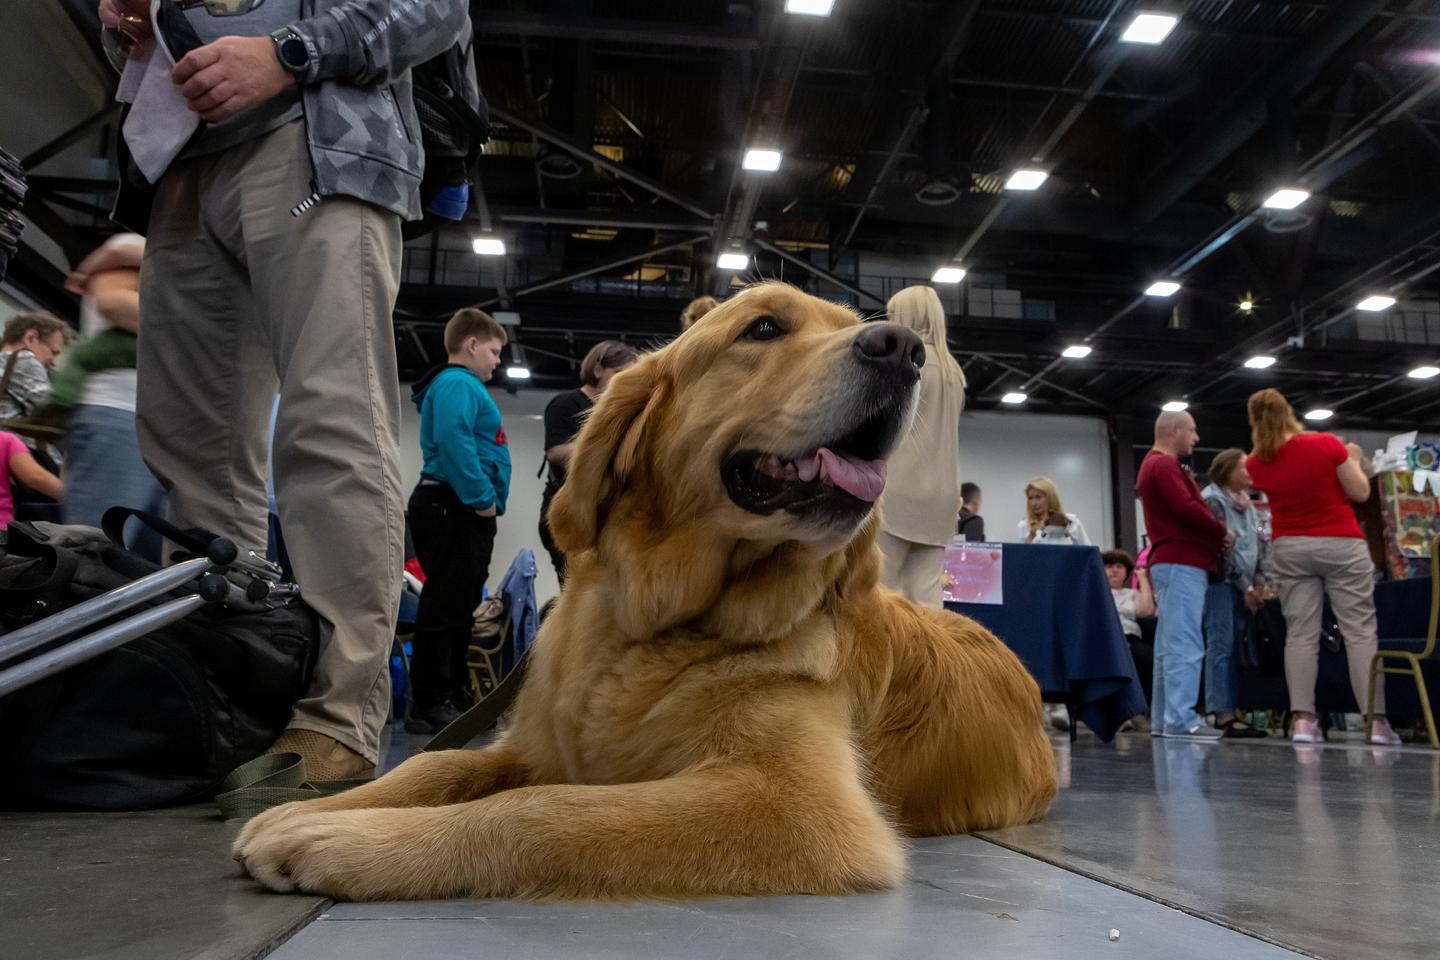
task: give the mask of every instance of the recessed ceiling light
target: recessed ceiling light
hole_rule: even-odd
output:
[[[787,13],[816,16],[828,16],[833,8],[834,0],[786,0],[785,10]]]
[[[742,167],[747,170],[769,172],[778,171],[783,157],[780,150],[753,148],[746,151],[742,163]]]
[[[1087,357],[1092,351],[1091,346],[1080,344],[1065,347],[1061,356],[1070,359],[1081,359]]]
[[[1121,41],[1153,45],[1163,42],[1178,23],[1179,17],[1169,13],[1140,11],[1133,19],[1121,37]]]
[[[716,263],[717,267],[723,270],[732,270],[737,271],[746,269],[749,261],[747,254],[738,252],[725,252],[718,255]]]
[[[1147,296],[1164,298],[1169,297],[1178,292],[1181,287],[1179,282],[1168,280],[1159,280],[1154,282],[1144,291]]]
[[[1244,367],[1251,369],[1265,369],[1275,364],[1276,358],[1272,356],[1264,355],[1257,355],[1251,357],[1244,362]]]
[[[1317,408],[1305,412],[1303,416],[1306,421],[1316,422],[1330,419],[1334,414],[1332,410],[1323,408]]]
[[[1176,400],[1164,403],[1161,408],[1165,412],[1182,412],[1188,409],[1188,403],[1184,401]]]
[[[1253,299],[1247,296],[1238,303],[1238,309],[1243,313],[1249,313],[1253,311],[1255,305]]]
[[[1311,196],[1308,190],[1296,188],[1283,188],[1275,191],[1263,201],[1263,207],[1268,209],[1291,210],[1297,207]]]
[[[938,268],[932,276],[932,282],[939,283],[959,283],[966,275],[966,270],[959,267],[951,267],[947,266]]]
[[[474,237],[472,243],[473,252],[478,255],[493,256],[503,256],[506,252],[504,241],[496,237]]]
[[[1429,365],[1423,365],[1413,369],[1408,372],[1408,378],[1424,380],[1430,379],[1440,374],[1440,367]]]
[[[1366,297],[1356,304],[1356,310],[1368,312],[1378,312],[1388,309],[1398,301],[1392,296],[1380,294],[1374,294]]]
[[[1048,179],[1048,172],[1043,170],[1030,168],[1023,168],[1014,170],[1004,184],[1005,189],[1019,191],[1032,191],[1037,189]]]
[[[511,366],[506,368],[506,375],[508,379],[517,380],[527,380],[531,378],[531,372],[529,368],[522,366]]]
[[[1001,399],[1002,403],[1010,405],[1017,405],[1025,403],[1029,397],[1026,393],[1017,391],[1011,391],[1003,395]]]

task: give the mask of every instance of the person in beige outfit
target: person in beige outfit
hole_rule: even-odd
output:
[[[944,550],[954,537],[956,504],[960,496],[958,422],[964,406],[966,379],[947,345],[945,314],[936,292],[930,286],[913,286],[899,291],[887,304],[888,319],[914,330],[925,344],[926,362],[921,371],[918,409],[913,426],[890,458],[878,543],[884,556],[883,583],[922,606],[941,607]]]

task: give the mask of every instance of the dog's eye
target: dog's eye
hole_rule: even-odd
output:
[[[742,335],[741,339],[755,341],[767,341],[779,338],[784,335],[785,331],[774,317],[765,316],[754,321]]]

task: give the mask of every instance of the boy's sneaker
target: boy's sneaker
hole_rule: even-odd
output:
[[[433,706],[421,709],[412,705],[404,725],[406,732],[414,734],[436,734],[460,716],[461,712],[447,700]]]
[[[1397,746],[1403,745],[1400,737],[1393,729],[1386,718],[1377,718],[1372,722],[1370,734],[1370,745]]]
[[[1292,743],[1323,743],[1325,738],[1317,720],[1305,719],[1295,719],[1291,737]]]
[[[1202,723],[1183,730],[1167,731],[1162,735],[1166,738],[1206,741],[1213,741],[1221,739],[1223,735],[1223,731],[1211,726]]]

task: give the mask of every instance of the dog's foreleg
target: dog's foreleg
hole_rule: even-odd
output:
[[[809,764],[767,757],[765,764],[719,764],[671,778],[627,785],[546,785],[509,790],[474,802],[428,808],[301,812],[277,829],[248,832],[237,844],[237,856],[251,875],[272,889],[302,891],[353,900],[446,898],[458,896],[592,898],[804,893],[835,894],[894,886],[903,875],[903,851],[897,836],[856,779],[831,775],[812,757]]]
[[[236,853],[256,833],[282,828],[283,823],[298,815],[364,809],[444,806],[474,800],[496,792],[526,785],[531,781],[530,772],[515,751],[498,746],[480,750],[451,750],[418,754],[377,780],[331,796],[289,803],[261,813],[247,823],[234,845]]]

